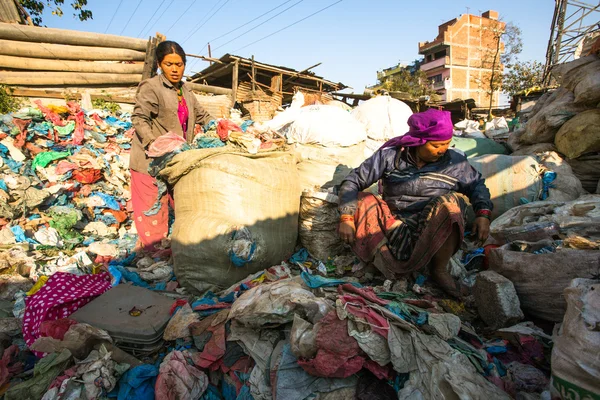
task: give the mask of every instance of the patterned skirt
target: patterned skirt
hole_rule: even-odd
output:
[[[453,231],[455,225],[459,229],[461,241],[464,234],[465,214],[469,200],[464,195],[454,192],[432,199],[421,212],[408,216],[394,216],[385,201],[378,197],[368,193],[359,193],[357,209],[355,216],[356,236],[353,248],[356,255],[365,262],[372,262],[377,251],[386,244],[393,256],[393,260],[388,260],[388,268],[393,275],[400,276],[420,270],[428,265],[433,257],[439,250]]]

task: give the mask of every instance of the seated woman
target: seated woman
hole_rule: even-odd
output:
[[[460,287],[452,278],[447,268],[450,258],[459,248],[464,235],[465,213],[469,199],[477,216],[472,229],[480,241],[487,239],[493,205],[481,174],[469,164],[465,155],[449,147],[454,132],[449,112],[430,109],[411,116],[408,121],[410,131],[403,136],[391,139],[345,178],[340,187],[340,219],[339,232],[342,240],[351,245],[356,255],[365,262],[371,263],[390,280],[429,267],[433,278],[449,295],[460,297]],[[361,191],[371,186],[381,179],[382,198]]]

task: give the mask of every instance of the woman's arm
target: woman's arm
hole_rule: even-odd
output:
[[[340,188],[339,195],[340,199],[339,210],[342,215],[354,215],[356,210],[358,193],[363,190],[369,187],[383,177],[386,172],[393,169],[394,160],[398,150],[394,148],[386,148],[377,151],[357,168],[352,171],[343,181]]]
[[[493,209],[493,202],[492,204],[490,193],[488,189],[485,185],[485,180],[479,172],[469,164],[465,156],[465,162],[463,163],[464,169],[463,174],[461,174],[459,182],[459,192],[460,192],[468,196],[470,201],[473,206],[475,212],[478,213],[484,211],[491,212]]]
[[[131,118],[137,134],[144,148],[146,148],[156,138],[153,134],[152,129],[152,119],[158,117],[159,107],[159,102],[157,94],[150,84],[150,80],[145,80],[140,83],[136,93],[134,110]]]

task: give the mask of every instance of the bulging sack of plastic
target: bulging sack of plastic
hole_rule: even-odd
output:
[[[355,168],[359,166],[365,159],[365,143],[364,141],[352,146],[342,147],[325,147],[318,145],[295,144],[294,147],[300,161],[298,165],[298,171],[300,186],[301,190],[320,188],[327,189],[340,184],[345,177]]]
[[[600,180],[600,153],[593,153],[595,154],[585,155],[575,159],[567,159],[567,161],[571,167],[575,175],[581,182],[584,189],[591,193],[594,193]]]
[[[320,145],[327,147],[343,147],[355,145],[367,139],[367,136],[364,127],[347,112],[338,107],[326,105],[313,105],[315,106],[302,107],[294,121],[290,124],[285,131],[288,139],[288,143],[294,143]]]
[[[344,246],[337,231],[339,219],[339,213],[337,209],[339,201],[338,197],[332,194],[324,192],[304,191],[301,198],[300,209],[299,236],[302,244],[314,258],[325,261],[329,258],[340,254]]]
[[[176,217],[172,235],[172,246],[174,258],[174,272],[182,286],[195,293],[227,288],[252,273],[278,264],[293,253],[297,238],[298,227],[299,193],[295,154],[286,152],[270,152],[251,155],[244,153],[225,153],[220,149],[192,150],[179,154],[161,171],[161,175],[174,187],[175,211]]]
[[[302,92],[298,91],[293,97],[290,107],[274,116],[271,120],[259,124],[261,128],[266,130],[270,129],[273,130],[278,131],[293,122],[297,118],[304,103],[304,96]]]
[[[556,173],[556,178],[549,184],[547,196],[544,200],[555,201],[572,201],[587,193],[583,188],[580,180],[575,175],[569,164],[554,151],[549,151],[538,154],[538,158],[541,164],[550,171]]]
[[[479,157],[470,158],[469,163],[485,177],[485,183],[490,192],[492,201],[495,206],[491,217],[496,218],[512,208],[520,204],[522,198],[531,201],[537,201],[542,188],[541,168],[538,162],[532,157],[526,156],[520,157],[516,157],[504,155],[487,155]]]
[[[520,138],[520,142],[524,144],[547,143],[553,143],[557,132],[562,125],[580,112],[585,110],[585,107],[574,105],[574,95],[570,90],[561,87],[554,91],[547,99],[544,103],[544,107],[529,119],[525,128],[525,132]]]
[[[584,154],[598,152],[600,151],[600,109],[595,109],[582,112],[565,123],[558,131],[555,138],[555,143],[558,150],[569,158],[577,158]]]
[[[353,110],[351,114],[357,120],[365,127],[368,137],[378,141],[386,141],[394,137],[405,135],[409,130],[408,119],[413,113],[409,106],[402,102],[389,96],[378,96],[364,102]]]
[[[594,232],[600,221],[600,195],[584,195],[573,201],[569,202],[541,201],[525,204],[511,209],[492,222],[490,226],[490,233],[493,238],[503,243],[519,240],[525,240],[532,242],[544,239],[549,239],[559,234],[568,235],[594,236]]]
[[[516,246],[508,244],[500,248],[491,250],[489,254],[489,265],[490,269],[502,275],[513,282],[520,301],[522,310],[530,315],[549,321],[561,322],[567,305],[562,295],[563,291],[573,279],[580,277],[587,278],[592,278],[600,274],[600,251],[593,250],[557,249],[553,252],[540,253],[539,245],[529,243],[528,250],[533,252],[512,250]],[[546,244],[542,240],[541,245]]]
[[[600,398],[600,360],[598,356],[600,347],[600,280],[574,279],[564,292],[567,304],[567,308],[562,325],[554,332],[553,339],[554,343],[551,360],[552,372],[552,384],[562,399],[593,399]]]
[[[589,56],[580,58],[571,62],[558,65],[552,69],[552,75],[558,79],[562,86],[572,91],[575,97],[574,101],[578,104],[583,104],[596,105],[600,100],[600,59],[594,54]]]
[[[497,136],[504,135],[509,133],[509,127],[507,122],[504,117],[496,117],[492,121],[485,123],[485,135],[490,138],[493,138]]]

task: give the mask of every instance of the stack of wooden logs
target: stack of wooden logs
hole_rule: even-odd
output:
[[[151,76],[153,69],[153,57],[146,57],[154,54],[155,39],[147,40],[113,35],[3,23],[0,23],[0,84],[19,86],[92,86],[105,85],[114,87],[136,85],[144,78]]]

